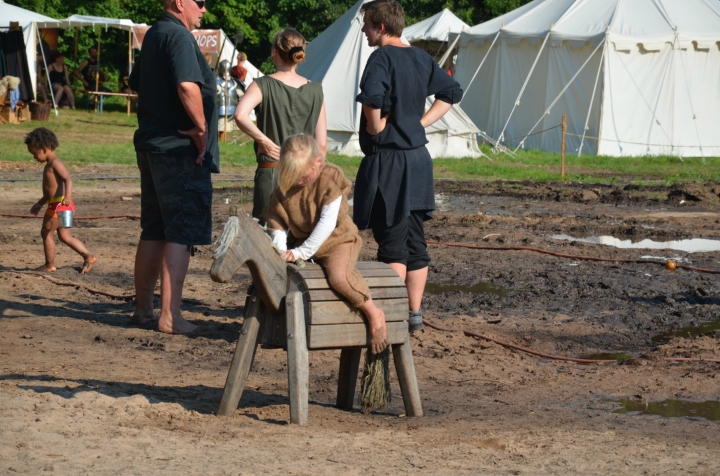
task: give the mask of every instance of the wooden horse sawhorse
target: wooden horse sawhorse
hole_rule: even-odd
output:
[[[216,257],[211,270],[212,280],[226,283],[244,263],[250,270],[254,285],[246,301],[244,320],[218,412],[222,416],[232,415],[237,408],[258,346],[287,349],[290,405],[290,423],[307,425],[309,375],[308,350],[341,349],[337,402],[339,408],[352,410],[362,348],[370,345],[370,336],[364,319],[338,294],[328,286],[325,272],[319,265],[309,264],[302,268],[287,264],[276,253],[262,230],[252,219],[241,213],[238,217],[240,222],[239,232],[224,255]],[[396,272],[384,263],[360,262],[356,267],[367,281],[374,301],[385,312],[388,333],[407,416],[423,416],[414,367],[407,323],[408,305],[405,285]]]

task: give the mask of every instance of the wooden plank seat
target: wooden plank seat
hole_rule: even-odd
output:
[[[309,263],[302,268],[284,263],[275,252],[259,226],[243,214],[239,214],[240,232],[230,246],[226,255],[216,257],[211,272],[212,280],[226,282],[244,262],[250,269],[254,283],[246,300],[245,317],[217,415],[232,415],[237,408],[258,345],[268,348],[282,348],[287,350],[291,423],[307,424],[309,380],[308,351],[323,349],[341,349],[337,404],[341,408],[352,410],[362,350],[370,345],[370,337],[364,317],[328,285],[325,272],[321,266]],[[384,263],[360,262],[356,266],[369,285],[373,301],[385,312],[388,333],[407,416],[422,416],[422,409],[415,374],[408,330],[408,303],[405,285],[394,270]],[[280,288],[281,279],[285,290],[284,294]]]

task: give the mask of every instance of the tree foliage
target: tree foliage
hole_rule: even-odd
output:
[[[282,28],[289,26],[299,30],[310,42],[358,0],[211,0],[206,3],[207,13],[203,18],[203,28],[222,28],[229,36],[240,30],[245,38],[239,49],[247,53],[250,61],[268,71],[272,69],[272,64],[269,60],[271,40],[275,32]],[[153,23],[162,15],[162,0],[6,0],[7,3],[60,19],[76,14],[80,14],[129,19],[137,23]],[[517,8],[531,0],[399,0],[406,12],[406,22],[408,26],[448,8],[469,25],[478,24]],[[110,71],[121,70],[127,61],[128,32],[103,28],[101,61],[104,68]],[[97,42],[98,31],[85,28],[79,32],[79,62],[86,56],[87,49]],[[59,49],[71,60],[74,56],[75,30],[68,30],[61,34]]]

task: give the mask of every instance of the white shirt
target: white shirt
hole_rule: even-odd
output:
[[[302,245],[291,250],[295,259],[309,260],[313,256],[332,233],[337,226],[337,220],[342,199],[342,195],[322,208],[320,217],[318,223],[309,236]],[[273,243],[282,251],[287,251],[287,230],[269,230]]]

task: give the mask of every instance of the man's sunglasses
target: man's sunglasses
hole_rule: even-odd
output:
[[[199,9],[203,9],[205,6],[206,1],[197,0],[193,0],[196,5],[197,5]]]

